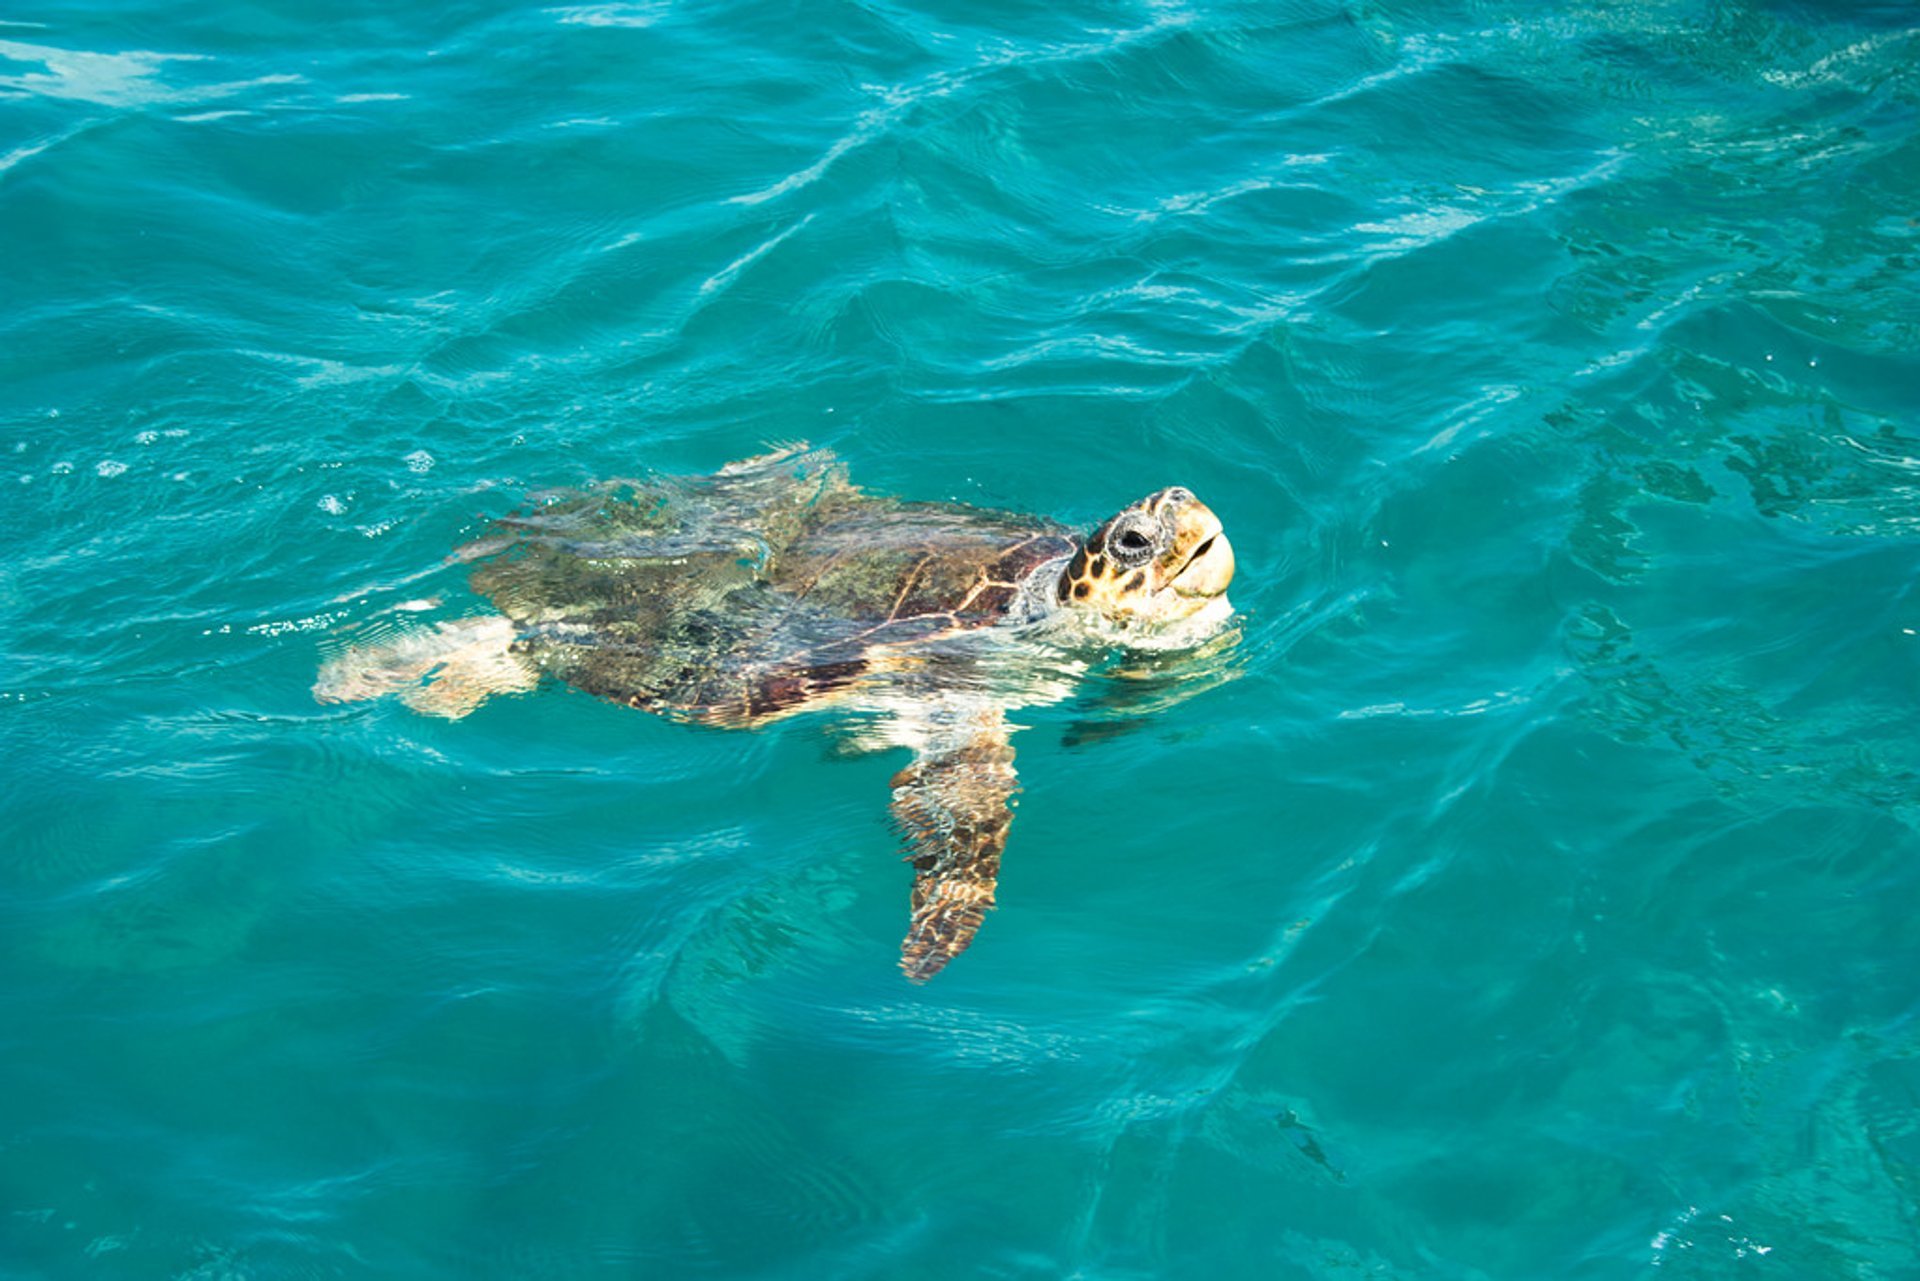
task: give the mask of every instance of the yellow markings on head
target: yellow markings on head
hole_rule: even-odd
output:
[[[1174,487],[1153,494],[1122,510],[1093,533],[1068,562],[1055,591],[1060,604],[1088,609],[1122,624],[1172,622],[1192,615],[1224,595],[1234,573],[1233,553],[1217,517],[1187,489]]]

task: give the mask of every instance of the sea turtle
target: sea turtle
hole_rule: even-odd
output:
[[[866,742],[910,747],[915,758],[892,778],[892,807],[917,874],[900,966],[911,980],[927,980],[969,945],[991,906],[1016,788],[1009,709],[1062,698],[1089,643],[1155,649],[1190,647],[1217,633],[1229,617],[1234,555],[1217,517],[1186,488],[1164,488],[1123,509],[1084,538],[1047,519],[948,503],[898,501],[857,490],[830,451],[797,446],[730,464],[710,476],[619,481],[549,495],[456,555],[473,563],[471,582],[501,613],[451,621],[397,640],[351,648],[324,664],[314,693],[328,703],[395,693],[418,711],[463,717],[490,694],[526,690],[550,676],[615,702],[702,724],[746,728],[827,704],[865,714]]]

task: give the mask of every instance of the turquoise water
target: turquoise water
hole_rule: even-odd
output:
[[[0,1277],[12,1278],[547,1277],[1891,1278],[1920,1275],[1920,70],[1915,14],[1901,3],[777,5],[161,4],[26,0],[0,21],[0,726]],[[474,607],[446,553],[537,488],[650,470],[687,473],[800,438],[835,449],[871,490],[1029,510],[1087,525],[1152,488],[1185,483],[1220,512],[1239,552],[1243,637],[1225,681],[1147,715],[1115,676],[1021,718],[1022,797],[995,912],[974,948],[925,988],[895,972],[908,885],[885,815],[895,755],[847,756],[818,717],[732,734],[669,723],[555,687],[443,723],[391,704],[317,705],[308,691],[333,635],[405,604]]]

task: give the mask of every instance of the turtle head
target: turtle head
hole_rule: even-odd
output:
[[[1063,608],[1086,609],[1122,625],[1152,628],[1179,623],[1204,613],[1223,617],[1229,611],[1225,595],[1235,570],[1234,554],[1216,515],[1189,490],[1177,486],[1158,491],[1123,509],[1093,532],[1071,558],[1058,581],[1054,596]]]

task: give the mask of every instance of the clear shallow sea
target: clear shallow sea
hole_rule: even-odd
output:
[[[0,989],[0,1278],[1317,1278],[1912,1277],[1920,1253],[1920,17],[1900,3],[675,4],[151,4],[22,0],[0,19]],[[551,689],[444,724],[391,705],[316,706],[308,690],[331,633],[413,598],[473,606],[445,553],[536,488],[644,470],[696,471],[796,438],[835,448],[868,488],[1095,520],[1146,490],[1183,482],[1220,511],[1240,553],[1238,677],[1147,718],[1114,716],[1108,688],[1022,717],[1022,799],[995,913],[974,949],[924,989],[894,971],[908,891],[884,811],[895,756],[846,757],[810,718],[757,733],[703,732]]]

